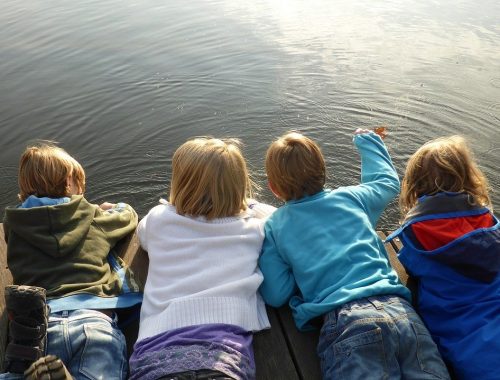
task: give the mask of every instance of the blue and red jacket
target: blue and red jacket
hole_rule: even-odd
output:
[[[387,241],[400,237],[403,247],[397,256],[409,274],[418,280],[418,310],[437,344],[443,357],[452,367],[457,378],[461,380],[485,380],[500,379],[500,222],[488,208],[473,204],[468,194],[461,193],[440,193],[436,195],[421,197],[416,205],[408,214],[401,227],[388,237]]]

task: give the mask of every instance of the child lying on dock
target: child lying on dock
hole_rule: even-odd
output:
[[[396,273],[389,264],[387,253],[375,230],[380,214],[399,191],[399,179],[381,137],[367,130],[356,130],[354,142],[361,155],[361,185],[325,190],[325,163],[319,147],[314,141],[298,133],[288,133],[272,143],[267,152],[266,167],[269,185],[275,196],[285,202],[265,223],[265,239],[259,264],[265,278],[260,290],[265,301],[277,308],[289,301],[297,327],[302,330],[313,329],[318,322],[322,326],[317,350],[324,379],[449,379],[448,373],[435,344],[423,322],[411,306],[409,290],[401,284]]]
[[[255,379],[255,366],[252,345],[252,332],[270,327],[264,303],[257,291],[263,279],[257,264],[264,236],[263,229],[265,218],[275,208],[248,200],[251,193],[251,184],[245,161],[235,140],[224,140],[209,138],[198,138],[188,141],[178,148],[172,159],[172,176],[169,201],[161,200],[138,225],[138,236],[142,247],[148,252],[149,266],[142,307],[138,340],[130,360],[131,380],[190,379]]]
[[[500,380],[500,371],[498,365],[500,361],[500,222],[493,214],[488,189],[488,182],[476,163],[465,139],[459,136],[438,138],[423,145],[409,160],[402,183],[400,206],[405,219],[401,227],[387,238],[400,237],[403,245],[398,257],[409,273],[418,280],[418,310],[437,343],[445,361],[449,364],[457,379],[464,380]]]
[[[125,338],[117,326],[116,308],[131,306],[141,302],[142,297],[129,272],[110,251],[117,241],[134,231],[138,220],[135,212],[129,205],[104,203],[100,206],[89,203],[82,195],[85,189],[85,173],[81,165],[64,150],[54,145],[42,144],[27,148],[21,157],[19,171],[20,205],[6,208],[4,219],[5,238],[7,242],[7,260],[15,286],[8,287],[6,293],[6,305],[9,315],[10,341],[6,351],[6,370],[10,373],[0,374],[0,379],[22,379],[25,369],[27,378],[78,379],[98,378],[123,380],[127,378],[127,362]],[[45,295],[51,314],[46,314]]]

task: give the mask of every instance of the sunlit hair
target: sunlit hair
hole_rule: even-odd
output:
[[[281,198],[286,201],[295,199],[299,199],[306,195],[312,195],[322,190],[324,186],[326,177],[326,172],[324,159],[321,151],[319,147],[315,142],[299,133],[295,132],[290,132],[279,138],[271,144],[267,151],[265,164],[267,176],[270,183]]]
[[[424,195],[433,195],[439,192],[467,192],[471,197],[471,202],[492,208],[491,201],[488,193],[489,187],[487,180],[475,162],[474,157],[464,138],[460,136],[453,136],[439,138],[428,142],[418,149],[409,159],[401,186],[400,207],[403,217],[417,202],[418,198]]]
[[[19,198],[22,202],[31,195],[39,197],[48,197],[57,198],[71,195],[68,179],[72,179],[81,194],[85,191],[85,173],[81,165],[63,149],[50,143],[41,143],[33,146],[30,146],[25,150],[20,159],[18,180],[20,191]]]
[[[219,139],[202,137],[187,141],[176,150],[173,157],[171,187],[169,201],[173,204],[180,215],[203,216],[209,219],[234,216],[247,209],[247,198],[251,197],[251,183],[246,164],[239,147],[240,143],[235,139]]]

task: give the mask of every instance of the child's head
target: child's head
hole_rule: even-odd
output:
[[[465,192],[471,195],[475,203],[487,206],[491,206],[488,190],[488,183],[485,177],[474,161],[474,157],[464,138],[460,136],[452,136],[439,138],[428,142],[418,149],[409,159],[401,186],[400,205],[401,211],[405,214],[416,205],[418,198],[424,195],[431,195],[441,192]]]
[[[271,144],[267,151],[265,166],[270,187],[276,196],[285,201],[301,198],[306,195],[312,195],[322,190],[324,186],[326,177],[326,171],[324,159],[319,146],[312,140],[296,132],[290,132],[279,138]]]
[[[247,198],[251,196],[251,183],[245,161],[239,148],[239,141],[234,139],[196,138],[186,142],[177,149],[173,156],[171,188],[169,201],[176,207],[176,211],[182,215],[203,216],[209,219],[233,216],[239,214],[247,208]]]
[[[39,197],[48,197],[57,198],[67,196],[74,194],[82,194],[85,189],[85,173],[81,165],[63,149],[53,145],[43,143],[37,145],[28,147],[21,156],[19,167],[19,174],[18,179],[20,191],[19,197],[22,202],[31,195]]]

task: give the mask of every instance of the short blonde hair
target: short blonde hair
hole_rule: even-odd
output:
[[[247,209],[247,198],[251,196],[251,183],[245,161],[239,147],[240,143],[235,139],[218,139],[206,137],[201,137],[187,141],[176,150],[173,157],[171,187],[169,201],[173,204],[180,215],[203,216],[209,219],[234,216]]]
[[[290,132],[279,138],[271,144],[267,151],[265,164],[267,176],[270,183],[281,198],[286,201],[294,199],[299,199],[306,195],[312,195],[322,190],[325,184],[326,176],[326,171],[324,159],[320,148],[313,140],[296,132]]]
[[[409,159],[401,186],[400,207],[403,217],[417,202],[419,197],[426,195],[431,195],[441,192],[465,192],[471,195],[472,202],[484,206],[492,207],[488,192],[489,186],[486,178],[475,162],[473,154],[463,137],[455,135],[448,137],[442,137],[428,142],[418,149]]]
[[[20,191],[19,198],[22,202],[31,195],[42,197],[62,197],[71,195],[67,180],[71,178],[82,193],[85,191],[85,173],[81,165],[63,149],[52,144],[46,143],[41,143],[37,145],[30,146],[25,150],[20,159],[18,180]]]

